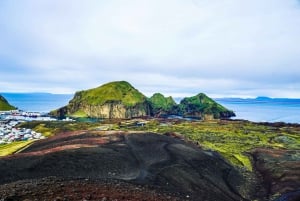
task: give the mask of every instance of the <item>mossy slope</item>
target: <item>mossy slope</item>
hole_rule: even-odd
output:
[[[100,105],[104,104],[108,102],[117,101],[115,102],[119,101],[126,106],[134,106],[139,103],[143,103],[146,99],[146,97],[126,81],[115,81],[117,82],[112,82],[108,83],[96,88],[83,91],[80,91],[75,94],[74,99],[70,101],[76,102],[78,99],[78,101],[87,103],[91,105]]]
[[[12,110],[16,109],[14,106],[10,105],[6,99],[2,96],[0,94],[0,111],[5,111]]]
[[[202,119],[207,119],[208,117],[211,119],[228,118],[235,115],[232,111],[228,110],[205,95],[206,94],[201,93],[195,96],[183,99],[179,105],[175,103],[172,97],[164,97],[161,93],[156,93],[149,99],[126,81],[117,81],[108,83],[96,88],[80,91],[75,93],[74,98],[70,101],[68,105],[50,113],[55,116],[89,117],[102,118],[129,118],[153,115],[157,117],[168,115],[181,115],[189,117],[194,117]]]
[[[216,119],[223,118],[229,118],[235,115],[233,111],[227,109],[210,98],[203,93],[199,93],[198,95],[186,98],[185,98],[181,101],[179,106],[182,112],[183,116],[201,118],[212,118]]]
[[[87,90],[76,92],[73,99],[69,103],[68,105],[55,111],[50,112],[56,116],[62,116],[85,117],[108,118],[130,118],[138,116],[146,116],[149,112],[149,107],[148,102],[146,97],[126,81],[118,81],[105,84],[99,87]]]
[[[152,108],[152,112],[154,116],[160,116],[172,114],[176,114],[178,113],[177,109],[178,107],[176,103],[172,97],[171,96],[167,97],[165,97],[160,93],[156,93],[151,97],[149,98]]]

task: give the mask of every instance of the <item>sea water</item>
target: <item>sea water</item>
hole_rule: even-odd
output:
[[[72,99],[73,95],[74,94],[60,94],[40,93],[1,93],[2,96],[5,97],[8,102],[12,105],[23,111],[38,112],[42,112],[46,113],[64,106],[68,104],[68,102]]]
[[[279,122],[296,123],[300,123],[300,99],[277,99],[263,98],[251,99],[229,98],[220,98],[215,100],[227,108],[234,111],[237,116],[232,119],[243,119],[258,122]],[[74,94],[60,94],[38,93],[1,93],[2,97],[3,96],[13,105],[24,111],[39,112],[48,112],[52,110],[57,109],[68,104],[68,103],[72,98]]]
[[[249,99],[229,98],[223,98],[219,99],[216,99],[216,101],[224,106],[229,109],[234,111],[237,116],[232,119],[243,119],[258,122],[279,122],[296,123],[300,123],[300,99],[286,99],[282,98],[278,99],[264,98]]]

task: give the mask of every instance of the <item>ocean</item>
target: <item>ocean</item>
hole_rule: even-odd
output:
[[[229,109],[234,111],[237,115],[232,119],[243,119],[252,121],[257,122],[277,122],[296,123],[300,123],[300,99],[294,99],[278,98],[274,99],[270,98],[243,99],[237,98],[221,98],[219,99],[215,99],[216,101],[224,106]]]
[[[60,94],[40,93],[0,93],[2,96],[6,98],[10,104],[18,108],[19,109],[24,111],[37,112],[47,113],[51,111],[59,108],[63,106],[67,105],[74,95],[72,94]]]
[[[243,119],[252,121],[257,122],[277,122],[296,123],[300,123],[300,99],[274,99],[263,97],[259,98],[253,99],[229,98],[219,98],[215,100],[227,108],[234,111],[238,115],[232,119]],[[72,98],[74,94],[60,94],[38,93],[1,93],[2,97],[3,96],[13,105],[24,111],[37,112],[44,112],[46,113],[50,111],[61,107],[67,105]]]

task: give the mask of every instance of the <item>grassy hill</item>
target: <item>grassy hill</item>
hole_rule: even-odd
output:
[[[137,104],[137,103],[141,103],[145,101],[146,97],[126,81],[118,81],[114,82],[111,82],[103,85],[99,87],[83,91],[80,91],[76,93],[73,100],[71,101],[78,101],[85,102],[92,105],[101,105],[108,102],[113,102],[113,101],[117,102],[119,101],[126,106],[133,106]]]
[[[165,97],[161,94],[160,93],[156,93],[151,97],[149,98],[150,104],[151,102],[152,110],[152,111],[154,115],[158,115],[163,113],[164,114],[173,114],[177,113],[176,109],[177,105],[173,98],[171,96],[169,97]]]
[[[225,107],[219,104],[212,99],[207,96],[203,93],[199,93],[198,95],[186,98],[185,98],[181,101],[179,106],[182,111],[183,115],[188,116],[200,116],[198,117],[205,115],[213,115],[213,118],[217,119],[220,118],[226,118],[230,117],[235,116],[234,112],[225,108]]]
[[[194,117],[202,119],[213,118],[227,118],[235,115],[232,111],[228,110],[213,100],[202,93],[195,96],[183,99],[179,105],[174,101],[172,97],[165,97],[159,93],[155,93],[152,97],[148,98],[132,86],[132,85],[125,81],[114,81],[95,88],[76,92],[73,98],[68,105],[50,113],[56,116],[63,117],[67,116],[76,117],[114,118],[129,118],[153,115],[154,116],[179,115]]]
[[[5,111],[12,110],[16,109],[14,106],[10,105],[6,99],[2,96],[0,94],[0,111]]]
[[[80,117],[108,118],[130,118],[134,117],[145,116],[149,114],[149,104],[146,96],[145,96],[126,81],[118,81],[105,84],[96,88],[76,92],[73,98],[68,105],[50,113],[56,116],[62,117],[69,116],[77,118]]]

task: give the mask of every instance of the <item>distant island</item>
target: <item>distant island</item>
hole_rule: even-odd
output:
[[[138,117],[150,116],[155,117],[164,117],[170,115],[176,115],[186,117],[204,119],[210,119],[229,118],[235,116],[235,113],[214,101],[203,93],[200,93],[195,96],[184,98],[178,105],[172,97],[166,97],[159,93],[155,93],[152,97],[148,98],[136,89],[129,83],[125,81],[114,81],[95,88],[76,92],[72,100],[70,100],[69,104],[56,110],[50,112],[51,115],[62,118],[67,116],[74,117],[89,117],[96,118],[119,119],[128,119]]]

